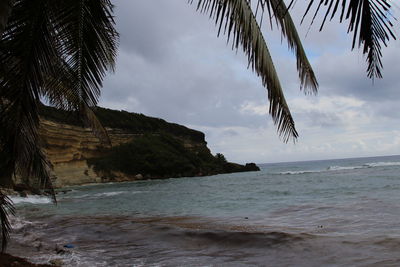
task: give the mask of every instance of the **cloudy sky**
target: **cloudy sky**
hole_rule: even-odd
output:
[[[320,84],[318,96],[306,95],[300,92],[294,57],[281,40],[279,32],[270,30],[267,23],[264,24],[264,34],[269,46],[300,136],[297,143],[284,144],[277,134],[271,118],[267,113],[268,107],[266,92],[257,76],[247,69],[247,58],[240,52],[232,51],[224,36],[217,38],[217,31],[213,23],[206,15],[200,14],[185,0],[115,0],[117,27],[121,35],[120,46],[116,72],[106,77],[100,102],[101,106],[135,112],[161,118],[203,131],[206,135],[206,140],[213,153],[221,152],[232,162],[275,162],[400,154],[400,64],[400,41],[391,42],[384,52],[384,79],[373,82],[367,78],[365,60],[359,50],[351,51],[351,38],[346,35],[346,25],[331,23],[326,26],[323,32],[318,32],[320,20],[309,29],[309,20],[298,29]],[[297,4],[292,13],[295,22],[299,22],[305,8]],[[398,7],[395,13],[400,14]]]

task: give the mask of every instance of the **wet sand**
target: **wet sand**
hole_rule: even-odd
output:
[[[22,258],[10,255],[6,253],[0,253],[0,266],[5,267],[48,267],[53,266],[51,267],[56,267],[56,265],[40,264],[34,264]]]

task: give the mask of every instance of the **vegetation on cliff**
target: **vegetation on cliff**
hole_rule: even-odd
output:
[[[127,133],[135,135],[132,141],[102,151],[103,156],[87,158],[88,164],[92,166],[97,173],[101,173],[105,180],[113,180],[115,172],[132,176],[140,174],[147,178],[158,178],[212,175],[222,173],[259,170],[256,165],[243,165],[227,162],[223,154],[217,153],[214,157],[206,145],[204,133],[173,123],[157,118],[148,117],[142,114],[120,111],[97,107],[94,111],[100,122],[107,128],[123,130]],[[78,114],[59,110],[51,107],[41,106],[41,117],[60,123],[83,126]]]
[[[232,172],[249,171],[245,166],[228,162],[218,157],[212,155],[206,146],[201,146],[194,149],[187,149],[180,140],[170,135],[165,134],[155,135],[146,134],[137,138],[133,141],[129,143],[114,147],[103,157],[88,159],[88,163],[93,166],[95,171],[104,175],[106,179],[113,180],[113,172],[121,172],[132,176],[140,174],[147,178],[187,177],[209,175]],[[254,170],[260,170],[256,168]]]
[[[178,124],[166,122],[164,119],[149,117],[142,114],[135,113],[124,111],[113,110],[105,108],[95,107],[94,112],[101,123],[104,127],[122,129],[130,132],[131,133],[141,134],[150,133],[163,133],[186,138],[196,142],[204,142],[205,138],[204,133],[186,127]],[[77,112],[69,112],[57,109],[52,107],[41,105],[40,110],[40,114],[43,118],[54,121],[79,126],[84,126]]]

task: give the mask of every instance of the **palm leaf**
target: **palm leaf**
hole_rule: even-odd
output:
[[[38,109],[44,78],[44,73],[54,73],[51,68],[53,59],[56,52],[54,48],[55,41],[53,37],[48,9],[49,5],[48,1],[42,0],[31,0],[27,1],[16,1],[6,29],[5,30],[0,43],[0,58],[3,65],[1,70],[2,78],[0,82],[0,98],[4,100],[1,110],[1,124],[4,128],[2,132],[2,140],[11,146],[10,161],[14,163],[13,171],[33,180],[37,179],[36,184],[49,186],[51,182],[48,170],[49,166],[40,147],[40,142],[38,132],[39,122]]]
[[[112,14],[113,10],[113,6],[109,0],[63,0],[58,3],[59,7],[54,18],[54,24],[57,31],[57,35],[61,41],[59,49],[63,55],[72,74],[72,80],[71,84],[73,87],[68,89],[80,93],[80,101],[84,101],[88,106],[92,107],[97,104],[103,79],[107,71],[113,71],[117,52],[118,38],[118,34],[115,29],[115,23]]]
[[[317,93],[318,87],[318,83],[311,65],[308,60],[295,26],[288,10],[289,9],[285,4],[284,0],[259,0],[258,4],[261,6],[263,11],[266,9],[268,10],[271,23],[273,18],[275,18],[277,24],[280,26],[282,35],[287,39],[288,47],[293,50],[296,56],[297,64],[297,69],[299,74],[299,78],[301,82],[301,88],[305,88],[304,89],[306,93]]]
[[[387,46],[387,42],[392,38],[397,39],[392,29],[393,25],[390,19],[395,19],[390,11],[391,6],[388,0],[351,0],[347,2],[346,0],[320,0],[313,17],[312,23],[322,7],[327,7],[324,18],[320,27],[321,31],[329,15],[331,21],[341,8],[340,17],[340,21],[349,20],[348,33],[353,32],[353,36],[352,49],[354,49],[358,39],[358,47],[362,49],[364,55],[366,55],[366,60],[368,65],[367,72],[369,78],[382,78],[382,45]],[[313,5],[318,2],[314,0],[310,0],[310,2],[303,17],[303,21]]]
[[[197,0],[197,9],[201,12],[208,13],[210,17],[214,19],[219,29],[218,36],[222,31],[227,35],[228,41],[232,38],[232,46],[237,49],[241,46],[248,59],[250,67],[261,77],[263,85],[266,87],[270,104],[269,112],[278,128],[278,132],[286,143],[291,137],[295,140],[298,136],[294,122],[284,96],[278,76],[265,40],[250,5],[249,1],[245,0]],[[193,0],[188,1],[193,4]]]
[[[109,0],[65,0],[58,3],[54,13],[54,24],[59,42],[58,48],[64,59],[65,60],[56,66],[61,75],[56,77],[52,76],[46,77],[48,78],[44,93],[48,98],[51,104],[57,107],[68,110],[78,110],[86,127],[90,127],[95,135],[106,145],[111,145],[107,132],[98,120],[92,110],[96,106],[102,85],[102,81],[107,72],[114,70],[116,56],[119,36],[115,28],[115,22],[112,14],[113,10],[113,6]]]
[[[9,233],[11,232],[12,228],[9,220],[9,216],[15,214],[15,209],[14,209],[12,201],[5,195],[1,192],[0,193],[0,218],[1,222],[2,240],[2,252],[5,252],[5,250],[7,246],[9,238]]]
[[[44,90],[44,94],[50,105],[62,110],[71,111],[79,111],[78,113],[83,123],[83,126],[90,128],[95,136],[100,140],[103,145],[111,146],[111,141],[107,132],[98,119],[92,109],[96,107],[90,107],[82,96],[81,92],[74,84],[74,74],[70,68],[70,66],[64,62],[61,62],[61,64],[57,64],[56,68],[58,69],[59,73],[63,73],[63,75],[57,77],[51,76],[46,77],[45,88],[49,88],[49,90]]]
[[[9,180],[12,173],[16,173],[25,179],[31,186],[39,188],[52,188],[49,171],[50,166],[42,150],[38,131],[39,125],[38,106],[42,92],[45,76],[55,74],[52,66],[57,54],[49,8],[52,1],[40,0],[19,0],[15,3],[0,42],[0,60],[2,64],[0,71],[1,75],[0,82],[0,127],[0,147],[2,153],[6,153],[7,161],[0,166],[0,172],[7,175]],[[3,212],[1,217],[3,225],[7,226],[7,213]],[[3,240],[7,240],[6,235],[9,228],[3,226]]]
[[[0,0],[0,37],[7,25],[8,20],[11,13],[12,8],[14,4],[14,0]]]

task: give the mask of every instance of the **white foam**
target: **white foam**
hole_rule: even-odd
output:
[[[10,196],[10,198],[14,204],[22,204],[26,203],[33,204],[47,204],[52,202],[52,200],[48,197],[32,195],[26,197],[22,197]]]
[[[319,170],[321,171],[316,170],[312,171],[313,170],[290,171],[279,172],[278,174],[283,175],[296,175],[310,173],[315,173],[327,171],[333,171],[352,170],[361,169],[379,167],[396,166],[400,166],[400,162],[373,162],[371,163],[367,163],[362,165],[350,166],[330,166],[325,170]]]
[[[348,170],[352,170],[365,168],[367,166],[331,166],[326,169],[329,171],[333,171]]]
[[[278,174],[285,175],[296,175],[310,173],[321,172],[319,171],[284,171],[286,172],[281,172]]]
[[[117,191],[113,192],[107,192],[99,193],[92,195],[95,197],[104,197],[102,196],[109,197],[119,195],[127,192],[125,191]]]
[[[375,162],[371,163],[366,163],[365,166],[370,167],[378,167],[395,166],[400,166],[400,162]]]
[[[10,222],[14,231],[17,231],[22,229],[32,224],[32,222],[28,221],[16,216],[10,216]]]
[[[61,198],[67,199],[65,198],[74,199],[89,199],[105,197],[110,197],[126,193],[129,191],[116,191],[114,192],[106,192],[91,194],[86,194],[74,196],[64,196]]]

